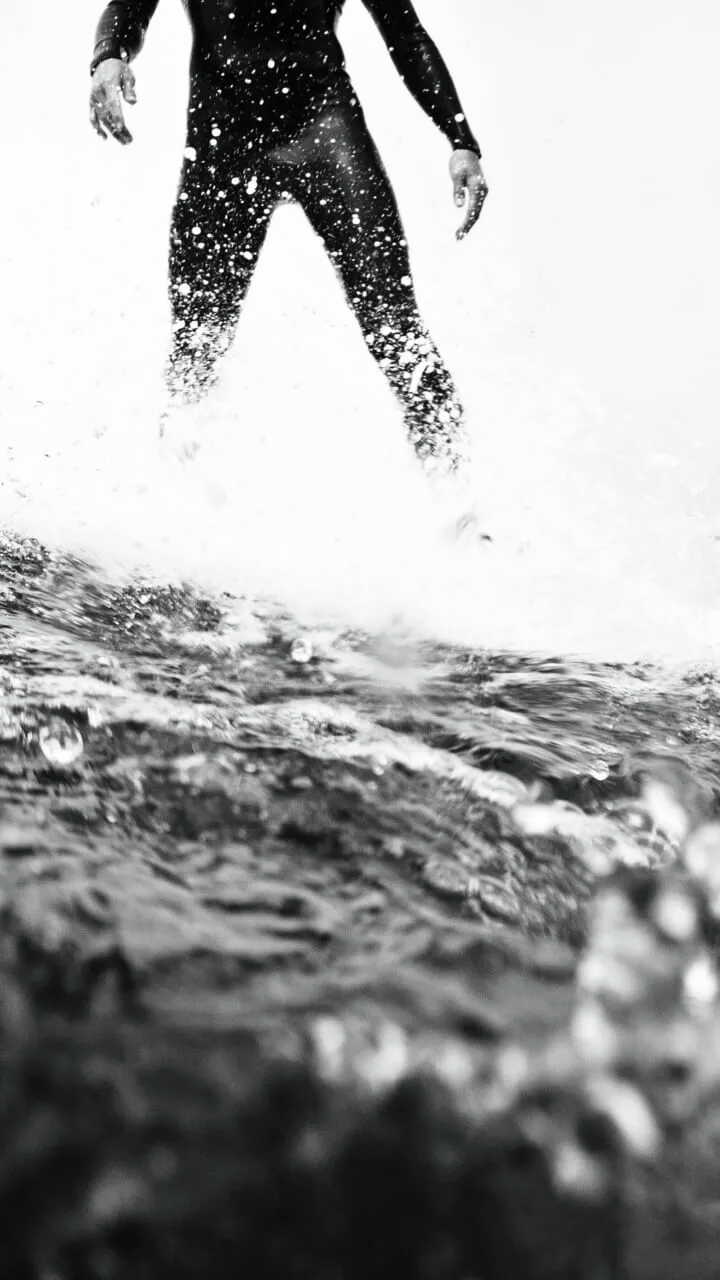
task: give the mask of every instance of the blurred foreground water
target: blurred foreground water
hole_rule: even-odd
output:
[[[647,886],[670,879],[688,829],[715,814],[720,743],[719,693],[714,674],[494,652],[419,639],[401,627],[375,632],[307,624],[279,604],[130,577],[120,583],[84,561],[8,534],[1,543],[0,864],[3,1089],[0,1109],[4,1276],[230,1276],[248,1268],[265,1276],[589,1277],[620,1274],[626,1248],[632,1276],[714,1276],[716,1147],[705,1109],[698,1140],[681,1133],[685,1164],[641,1137],[651,1170],[627,1176],[624,1147],[612,1137],[619,1105],[602,1080],[607,1063],[544,1065],[540,1046],[569,1035],[577,1000],[575,962],[588,937],[587,905],[609,874],[640,876],[626,961],[666,1002],[650,1013],[630,982],[631,1025],[644,1035],[642,1097],[652,1099],[647,1117],[620,1096],[620,1131],[664,1130],[652,1090],[686,1089],[698,1053],[713,1093],[717,1038],[684,1048],[696,1025],[646,943]],[[531,1091],[486,1119],[501,1067],[494,1056],[507,1044],[526,1046]],[[694,913],[667,924],[673,972],[697,971]],[[648,802],[648,778],[672,779],[664,801]],[[614,963],[601,928],[602,982],[614,983]],[[702,973],[714,973],[714,933],[703,926],[710,959]]]

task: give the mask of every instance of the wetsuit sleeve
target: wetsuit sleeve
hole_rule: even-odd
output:
[[[455,149],[469,149],[481,155],[479,145],[466,120],[455,86],[441,54],[418,18],[411,0],[364,0],[384,39],[394,63],[408,89]]]
[[[141,49],[149,23],[160,0],[111,0],[100,17],[96,32],[94,52],[91,64],[91,75],[99,63],[108,58],[133,58]]]

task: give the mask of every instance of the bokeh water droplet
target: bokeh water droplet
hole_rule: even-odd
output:
[[[42,754],[49,763],[56,767],[66,767],[72,765],[82,756],[84,749],[84,744],[82,736],[76,728],[59,719],[54,719],[40,729],[39,736],[39,744]]]
[[[290,784],[293,789],[299,791],[312,789],[313,785],[312,779],[306,776],[298,776],[290,780]]]
[[[22,728],[19,719],[10,712],[3,708],[0,708],[0,741],[6,742],[17,741],[22,735]]]
[[[293,661],[302,664],[310,662],[313,656],[313,647],[311,642],[306,638],[300,637],[294,641],[291,647],[290,654]]]

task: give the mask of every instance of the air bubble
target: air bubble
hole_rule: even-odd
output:
[[[291,646],[290,655],[292,660],[297,663],[304,664],[310,662],[313,656],[313,647],[311,642],[307,639],[302,637],[295,640]]]
[[[82,736],[76,728],[59,719],[53,719],[39,731],[39,744],[42,754],[49,763],[56,767],[66,767],[72,765],[82,756],[84,749],[84,744]]]

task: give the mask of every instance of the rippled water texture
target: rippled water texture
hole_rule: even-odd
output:
[[[348,7],[345,42],[408,223],[421,297],[464,392],[475,442],[477,501],[492,543],[456,546],[443,539],[444,514],[407,457],[397,417],[344,311],[330,271],[295,210],[278,214],[224,381],[197,421],[204,448],[192,466],[162,454],[155,435],[165,337],[165,240],[182,139],[187,39],[179,6],[160,5],[139,69],[133,148],[102,147],[86,125],[87,59],[97,5],[44,15],[45,39],[38,45],[31,11],[10,0],[19,41],[35,58],[2,54],[14,125],[3,147],[13,190],[1,213],[4,306],[10,319],[0,380],[3,464],[0,486],[0,877],[3,1061],[14,1084],[0,1095],[0,1113],[14,1226],[0,1260],[12,1280],[207,1275],[205,1230],[233,1236],[236,1106],[249,1112],[266,1064],[293,1060],[311,1019],[332,1014],[365,1038],[390,1025],[435,1062],[517,1037],[531,1042],[566,1023],[589,896],[611,867],[668,869],[678,847],[641,804],[641,779],[655,766],[683,779],[689,807],[715,814],[719,757],[717,543],[713,474],[717,405],[708,338],[719,171],[696,122],[713,119],[715,12],[698,0],[687,66],[671,14],[612,4],[594,19],[557,0],[542,21],[528,4],[510,16],[452,2],[426,17],[453,68],[484,147],[492,194],[472,240],[457,247],[443,149],[396,83],[362,14]],[[656,1187],[639,1216],[632,1275],[716,1275],[714,1124],[704,1133],[690,1179],[694,1207],[679,1236]],[[542,1202],[518,1248],[526,1276],[598,1279],[577,1267],[584,1218],[545,1218]],[[56,1274],[57,1222],[114,1222],[126,1196],[131,1216],[152,1186],[152,1243],[67,1256]],[[308,1105],[307,1168],[325,1139],[312,1107],[280,1082],[268,1106],[283,1133]],[[260,1203],[265,1138],[254,1147],[249,1119],[243,1206]],[[438,1253],[390,1260],[388,1276],[451,1276]],[[17,1085],[14,1030],[27,1017],[39,1031]],[[360,1150],[348,1180],[361,1199],[375,1179]],[[306,1276],[270,1249],[257,1275]],[[667,199],[667,152],[672,143],[682,199]],[[422,1120],[440,1151],[445,1114],[430,1107]],[[393,1078],[393,1035],[376,1059]],[[510,1274],[493,1255],[488,1280]],[[667,68],[684,84],[668,99]]]

